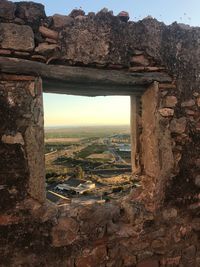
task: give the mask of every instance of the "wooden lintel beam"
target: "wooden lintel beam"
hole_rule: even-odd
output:
[[[161,83],[171,82],[171,77],[167,74],[162,72],[134,73],[127,72],[123,71],[111,70],[101,70],[92,68],[80,67],[75,67],[59,65],[49,65],[42,63],[18,58],[0,57],[0,71],[4,73],[14,74],[33,75],[42,77],[46,82],[46,84],[51,84],[49,92],[53,90],[51,86],[55,86],[59,84],[59,92],[67,93],[67,88],[75,88],[77,85],[81,91],[83,87],[82,91],[87,87],[89,91],[98,88],[105,91],[110,87],[111,93],[115,91],[119,92],[125,90],[125,91],[134,93],[134,91],[143,91],[145,87],[152,83],[154,81],[163,82]],[[48,88],[46,86],[45,91],[48,92]]]

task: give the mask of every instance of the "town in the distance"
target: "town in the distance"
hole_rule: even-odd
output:
[[[124,195],[134,187],[139,186],[136,178],[131,175],[131,155],[130,130],[130,126],[90,126],[88,127],[53,127],[45,128],[45,151],[46,173],[46,180],[47,198],[51,201],[59,205],[74,203],[88,204],[86,203],[96,202],[100,203],[116,199]]]

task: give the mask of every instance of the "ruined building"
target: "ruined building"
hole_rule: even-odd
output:
[[[4,0],[0,0],[0,266],[17,267],[21,266],[82,267],[156,267],[161,266],[200,267],[200,259],[200,105],[200,28],[191,27],[175,23],[169,26],[149,17],[137,22],[128,22],[125,12],[116,17],[105,9],[96,14],[92,13],[86,14],[80,10],[74,10],[69,16],[57,15],[46,17],[43,5],[30,2],[21,2],[15,3]],[[65,205],[59,208],[46,200],[45,192],[44,139],[42,91],[93,96],[100,95],[131,95],[132,169],[140,178],[141,186],[122,199],[101,205],[96,204],[87,206]]]

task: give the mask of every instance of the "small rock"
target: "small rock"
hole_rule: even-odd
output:
[[[198,92],[194,92],[193,95],[194,97],[198,97],[199,95],[199,93]]]
[[[197,158],[195,162],[196,167],[200,168],[200,158]]]
[[[179,265],[181,257],[182,256],[178,256],[171,258],[164,259],[166,258],[161,259],[161,261],[160,261],[162,265],[162,266],[173,267],[177,266],[177,267],[181,265]]]
[[[12,52],[10,50],[0,49],[0,55],[10,55]]]
[[[69,245],[75,242],[78,238],[78,234],[79,226],[77,222],[74,219],[70,218],[60,218],[58,222],[58,225],[54,226],[52,230],[52,243],[54,247],[60,247]]]
[[[72,11],[69,16],[73,18],[74,18],[81,15],[81,16],[85,16],[85,12],[83,10],[79,9],[76,9],[72,10]]]
[[[132,51],[133,55],[141,55],[145,52],[137,49],[135,49]]]
[[[53,39],[49,38],[46,38],[45,41],[47,43],[53,44],[57,44],[57,41]]]
[[[19,18],[15,18],[14,21],[14,23],[21,25],[24,25],[25,24],[24,20],[23,20]]]
[[[93,19],[95,16],[95,12],[89,12],[87,16],[89,17],[87,18]]]
[[[136,267],[159,267],[159,262],[156,260],[152,259],[148,259],[148,260],[143,261],[137,264]]]
[[[170,220],[171,219],[176,218],[178,213],[176,209],[172,208],[168,209],[165,209],[162,214],[164,219],[166,220]]]
[[[10,144],[19,144],[24,145],[24,140],[21,134],[22,133],[17,132],[19,133],[15,133],[17,134],[13,136],[14,135],[3,135],[1,140],[2,140],[3,143]]]
[[[194,259],[196,254],[196,247],[193,245],[190,246],[183,251],[183,257],[186,259]]]
[[[174,110],[170,108],[161,108],[163,109],[159,109],[159,112],[161,116],[166,117],[173,116],[174,114]]]
[[[108,8],[104,8],[102,9],[98,12],[104,13],[108,13],[109,12]]]
[[[135,265],[137,261],[136,258],[137,257],[127,252],[123,252],[123,261],[124,267],[136,266]]]
[[[185,113],[190,116],[196,115],[195,114],[195,112],[193,110],[187,109],[186,108]]]
[[[77,21],[83,21],[87,19],[87,17],[86,16],[78,15],[80,16],[76,16],[75,19]]]
[[[57,14],[55,14],[55,16],[54,14],[52,18],[53,20],[53,24],[55,28],[63,28],[63,27],[72,25],[73,21],[74,21],[72,17],[68,16],[61,15]]]
[[[40,43],[42,44],[40,44],[35,48],[35,52],[39,53],[40,54],[45,54],[53,51],[57,49],[58,48],[60,47],[56,44]]]
[[[176,133],[181,134],[185,132],[186,128],[187,121],[185,117],[182,117],[178,119],[174,118],[171,122],[170,125],[170,129],[172,133]]]
[[[29,57],[30,55],[30,53],[28,52],[14,51],[14,55],[16,55],[22,57]]]
[[[163,83],[159,83],[159,89],[163,89],[167,90],[176,89],[176,85],[175,84]]]
[[[192,225],[192,229],[196,231],[200,231],[200,218],[195,218],[192,220],[192,224],[190,225]]]
[[[120,20],[124,22],[128,22],[128,21],[130,17],[129,18],[129,13],[125,11],[121,11],[117,16],[118,16]]]
[[[139,262],[143,260],[145,260],[153,256],[153,252],[151,251],[144,251],[138,254],[137,255],[138,260]]]
[[[161,254],[163,254],[166,244],[165,245],[165,240],[163,239],[156,239],[155,241],[154,239],[151,245],[154,251],[156,251],[156,253]]]
[[[46,38],[48,38],[56,40],[58,39],[58,32],[54,31],[43,26],[40,26],[39,28],[39,32]]]
[[[14,19],[15,15],[13,14],[15,14],[16,6],[13,2],[5,0],[1,0],[0,3],[0,18],[7,19],[5,20],[10,20]]]
[[[104,244],[93,248],[92,250],[88,249],[83,250],[82,254],[83,255],[76,259],[76,267],[89,267],[96,266],[94,267],[101,266],[105,266],[105,262],[107,258],[107,249],[105,245],[106,244]]]
[[[177,102],[178,102],[176,97],[174,96],[167,96],[164,101],[165,108],[166,107],[171,108],[176,106]]]
[[[195,185],[198,187],[200,187],[200,175],[197,175],[195,178]]]
[[[200,107],[200,95],[197,99],[197,106]]]
[[[195,105],[195,101],[192,99],[189,100],[181,103],[181,107],[191,107]]]
[[[136,55],[131,58],[131,63],[133,63],[135,65],[144,66],[148,66],[150,63],[148,59],[143,55]]]

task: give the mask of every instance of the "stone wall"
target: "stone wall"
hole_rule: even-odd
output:
[[[138,127],[136,150],[141,187],[133,190],[129,195],[117,201],[103,205],[75,206],[66,205],[59,208],[45,201],[44,178],[42,87],[41,78],[14,73],[15,74],[0,73],[0,204],[0,253],[1,257],[0,266],[29,266],[110,267],[135,266],[139,267],[176,266],[200,266],[200,222],[199,215],[200,201],[199,188],[200,152],[199,139],[200,81],[200,29],[174,23],[168,27],[150,17],[138,22],[129,22],[126,13],[116,16],[105,9],[96,14],[90,12],[87,16],[82,10],[73,10],[69,16],[62,15],[46,16],[42,5],[30,2],[13,3],[9,1],[0,0],[0,57],[22,58],[43,63],[109,69],[132,73],[144,73],[161,72],[168,73],[172,78],[172,83],[159,83],[155,81],[144,93],[141,98],[141,110],[135,108]]]

